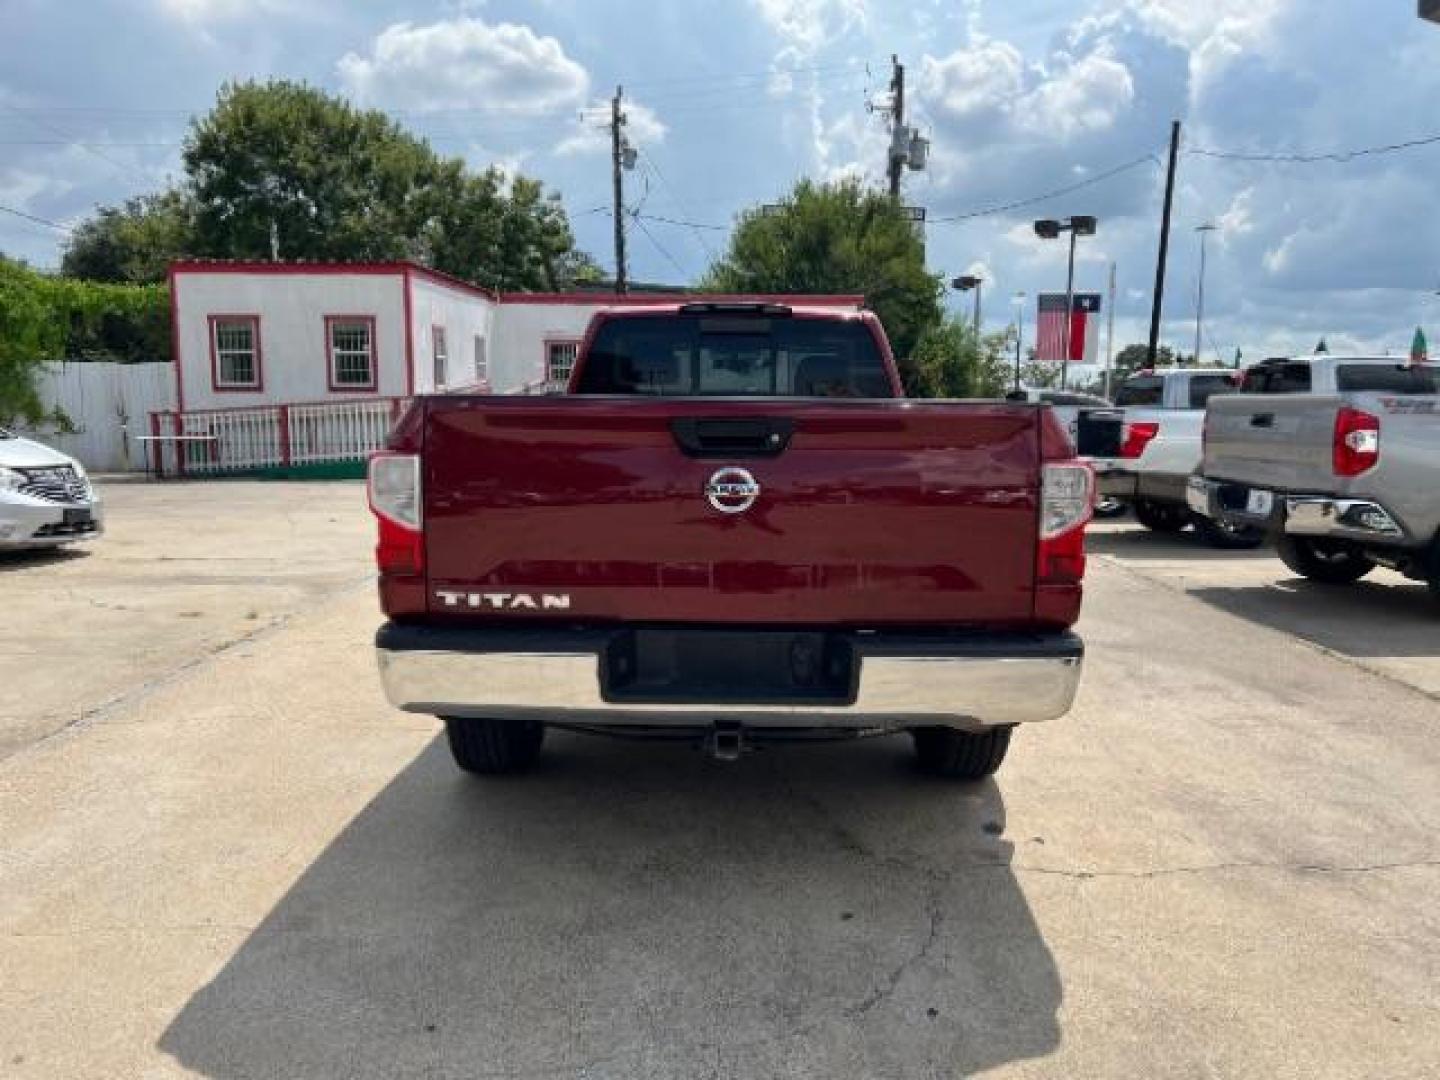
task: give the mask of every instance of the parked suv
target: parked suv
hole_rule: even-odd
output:
[[[102,505],[79,462],[57,451],[0,427],[0,550],[48,547],[96,537],[103,531]]]

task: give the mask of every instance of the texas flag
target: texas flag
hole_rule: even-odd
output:
[[[1074,293],[1068,326],[1068,335],[1065,315],[1066,293],[1040,293],[1037,298],[1037,336],[1036,359],[1042,361],[1064,361],[1072,363],[1094,363],[1097,357],[1099,316],[1101,309],[1101,293]]]

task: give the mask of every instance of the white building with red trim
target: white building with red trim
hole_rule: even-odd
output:
[[[181,261],[169,269],[175,408],[151,416],[151,434],[161,472],[201,473],[357,461],[380,444],[402,402],[418,394],[467,390],[505,394],[538,392],[564,384],[591,316],[602,308],[676,302],[677,294],[537,293],[493,292],[413,263],[300,263]],[[862,296],[765,297],[858,308]]]

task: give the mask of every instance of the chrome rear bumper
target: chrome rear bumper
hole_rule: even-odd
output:
[[[556,724],[592,727],[700,727],[720,721],[755,728],[822,728],[876,732],[923,726],[946,726],[966,730],[1054,719],[1067,713],[1077,692],[1083,661],[1083,643],[1072,633],[975,637],[854,634],[845,643],[854,650],[852,689],[843,701],[778,702],[688,700],[682,693],[665,700],[639,701],[609,692],[605,686],[605,652],[617,631],[526,630],[494,631],[388,624],[378,632],[376,644],[381,679],[389,702],[406,711],[444,716],[525,717]]]
[[[1348,540],[1396,542],[1405,540],[1405,530],[1383,505],[1373,500],[1322,495],[1296,495],[1272,492],[1272,510],[1264,515],[1251,514],[1236,503],[1236,493],[1247,494],[1248,486],[1192,475],[1187,486],[1187,502],[1192,510],[1211,518],[1277,529],[1287,534]]]

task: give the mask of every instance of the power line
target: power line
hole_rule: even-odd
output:
[[[1040,203],[1096,185],[1146,163],[1158,164],[1158,159],[1151,153],[1071,185],[1019,200],[958,214],[928,218],[928,224],[944,224],[1000,214]]]
[[[67,234],[73,232],[72,228],[45,218],[12,208],[8,206],[0,205],[0,211],[37,224],[48,227]]]
[[[682,227],[714,231],[729,231],[730,226],[691,221],[672,218],[660,215],[646,214],[636,214],[636,218]]]
[[[653,235],[638,213],[635,217],[636,223],[657,250],[676,270],[683,279],[688,279],[690,275],[687,271]]]
[[[671,200],[682,213],[689,216],[689,211],[676,190],[668,181],[655,160],[647,150],[643,154],[642,161],[648,170],[652,171],[665,189]],[[705,236],[703,231],[691,225],[691,231],[709,259],[713,262],[717,256]]]
[[[2,107],[18,115],[23,119],[35,126],[68,140],[85,151],[115,167],[127,172],[148,184],[152,182],[152,178],[142,173],[134,167],[109,156],[96,149],[74,139],[70,133],[47,122],[20,112],[16,106],[4,105]]]
[[[1263,153],[1221,150],[1206,148],[1189,148],[1184,151],[1187,155],[1229,160],[1286,164],[1308,164],[1330,162],[1343,163],[1367,156],[1377,156],[1440,143],[1440,133],[1404,141],[1368,147],[1327,152]]]

